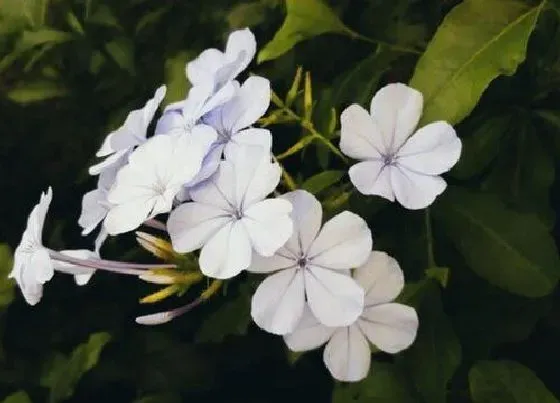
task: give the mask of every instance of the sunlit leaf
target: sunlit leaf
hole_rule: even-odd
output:
[[[43,101],[55,98],[63,97],[67,95],[69,91],[63,84],[55,81],[38,79],[34,81],[27,81],[21,82],[7,92],[7,97],[11,100],[18,103],[24,104]]]
[[[330,171],[324,171],[309,178],[301,185],[301,188],[308,191],[313,194],[316,194],[338,182],[344,176],[346,172],[342,171],[336,171],[332,170]]]

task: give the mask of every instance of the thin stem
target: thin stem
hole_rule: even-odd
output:
[[[163,231],[167,231],[167,229],[166,224],[156,219],[152,218],[153,219],[149,219],[143,222],[143,226],[144,225],[151,228]]]
[[[431,214],[429,208],[425,208],[425,225],[426,229],[427,249],[428,264],[428,268],[436,267],[435,257],[434,256],[433,243],[433,239],[431,219]]]
[[[382,40],[365,36],[349,29],[346,31],[350,37],[370,43],[385,46],[394,50],[406,53],[416,54],[419,55],[423,53],[423,51],[410,47],[392,43]]]
[[[277,157],[273,156],[274,161],[279,165],[282,170],[282,178],[285,185],[290,191],[298,189],[297,188],[297,184],[293,178],[287,171],[282,164],[278,161]]]

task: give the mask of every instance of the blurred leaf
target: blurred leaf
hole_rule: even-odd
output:
[[[341,178],[345,175],[346,171],[338,171],[333,170],[329,171],[324,171],[309,178],[301,185],[301,188],[308,191],[313,194],[317,194],[334,184],[338,183]]]
[[[7,306],[11,303],[14,297],[15,292],[14,291],[15,282],[11,279],[7,278],[12,269],[13,263],[13,258],[10,247],[6,244],[0,244],[0,310]]]
[[[106,332],[95,333],[90,335],[87,342],[74,349],[69,359],[60,354],[55,355],[54,359],[46,369],[41,379],[41,385],[50,389],[49,400],[50,403],[60,402],[71,396],[75,387],[83,375],[97,364],[101,352],[106,344],[111,340],[111,336]]]
[[[104,26],[112,28],[116,28],[119,30],[123,30],[117,18],[114,14],[112,10],[107,5],[101,4],[94,12],[90,14],[86,21],[87,22],[93,24]]]
[[[68,93],[68,89],[61,83],[50,80],[46,80],[38,79],[39,80],[22,82],[18,84],[13,88],[7,92],[7,97],[11,100],[18,103],[25,104],[35,102],[44,101],[50,99],[66,96]]]
[[[251,299],[251,295],[248,285],[243,285],[240,290],[239,295],[228,301],[223,301],[220,307],[212,314],[207,317],[197,333],[196,338],[196,342],[213,342],[217,343],[222,342],[224,338],[230,335],[241,335],[245,334],[251,321],[250,309]]]
[[[328,32],[355,36],[356,34],[343,24],[336,14],[321,0],[286,0],[287,15],[283,24],[270,42],[265,45],[263,49],[259,52],[257,59],[258,63],[275,59],[291,49],[300,42]]]
[[[171,5],[166,6],[162,7],[144,14],[137,24],[135,30],[136,34],[140,33],[146,28],[153,24],[157,23],[165,14],[170,9]]]
[[[418,287],[407,287],[399,299],[405,303],[415,307],[421,319],[417,337],[412,346],[402,354],[404,363],[416,388],[426,402],[435,403],[446,403],[447,385],[461,361],[461,346],[449,320],[443,309],[440,290],[434,281],[429,280],[419,283]]]
[[[427,269],[426,270],[426,276],[435,280],[444,288],[447,287],[449,280],[450,271],[449,268],[445,267],[431,267]]]
[[[512,75],[524,59],[528,40],[545,2],[541,2],[538,6],[530,6],[525,2],[517,0],[466,0],[454,8],[445,18],[425,52],[419,60],[409,85],[424,93],[424,108],[422,123],[427,123],[438,120],[445,120],[453,124],[458,123],[470,113],[491,81],[501,74]]]
[[[167,90],[164,105],[167,105],[171,103],[185,99],[190,85],[186,77],[185,71],[187,62],[191,59],[191,53],[187,52],[180,52],[165,61],[165,83],[167,86]]]
[[[491,283],[519,295],[530,297],[538,297],[546,295],[554,289],[560,276],[560,261],[554,240],[538,219],[533,215],[519,213],[507,208],[500,200],[488,194],[478,193],[455,187],[449,188],[434,209],[434,215],[438,223],[455,244],[472,270]]]
[[[29,397],[25,391],[18,391],[5,398],[2,402],[3,403],[32,403],[31,399]]]
[[[180,396],[172,394],[161,394],[157,395],[152,395],[141,398],[134,401],[133,403],[181,403],[182,400],[181,400]]]
[[[135,74],[134,43],[125,37],[119,37],[108,43],[105,46],[106,51],[121,69],[128,71],[131,75]]]
[[[518,363],[511,361],[480,361],[472,367],[469,373],[469,382],[471,394],[474,403],[496,403],[500,402],[517,403],[557,403],[558,401],[546,387],[536,374],[528,368]]]
[[[412,396],[405,377],[394,364],[372,361],[368,377],[357,383],[346,384],[338,383],[334,387],[332,402],[335,403],[415,403],[416,401]]]
[[[231,8],[227,15],[227,20],[231,29],[240,29],[246,27],[251,27],[256,26],[264,22],[266,17],[265,13],[270,9],[280,3],[280,0],[256,0],[258,1],[240,3]]]
[[[461,153],[461,157],[459,161],[452,170],[450,174],[455,177],[461,179],[465,179],[473,176],[483,171],[495,158],[500,150],[501,141],[510,123],[511,117],[507,115],[500,115],[484,119],[482,122],[470,135],[462,139],[463,148]]]
[[[68,24],[74,31],[75,32],[80,34],[84,36],[85,32],[82,25],[74,13],[70,12],[69,11],[66,15],[66,19]]]

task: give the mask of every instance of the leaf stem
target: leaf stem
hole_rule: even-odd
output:
[[[282,179],[286,188],[287,188],[291,191],[295,190],[298,188],[297,184],[293,178],[287,171],[282,164],[278,161],[277,157],[273,155],[273,158],[275,162],[279,165],[282,171]]]
[[[392,49],[396,51],[401,51],[399,52],[421,55],[424,51],[410,47],[392,43],[382,40],[365,36],[348,28],[347,33],[351,38],[361,40],[365,42],[385,46]]]

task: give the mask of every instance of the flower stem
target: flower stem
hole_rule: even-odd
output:
[[[167,231],[166,224],[156,219],[152,218],[145,221],[144,221],[143,225],[144,225],[151,228],[163,231]]]
[[[431,214],[429,208],[425,208],[425,224],[426,232],[427,246],[428,268],[436,267],[435,256],[434,258],[433,242],[433,238],[431,218]]]
[[[277,156],[276,158],[273,154],[273,158],[275,162],[279,165],[282,170],[282,179],[286,188],[287,188],[291,191],[296,190],[297,188],[297,184],[294,179],[287,171],[282,164],[278,161]]]

